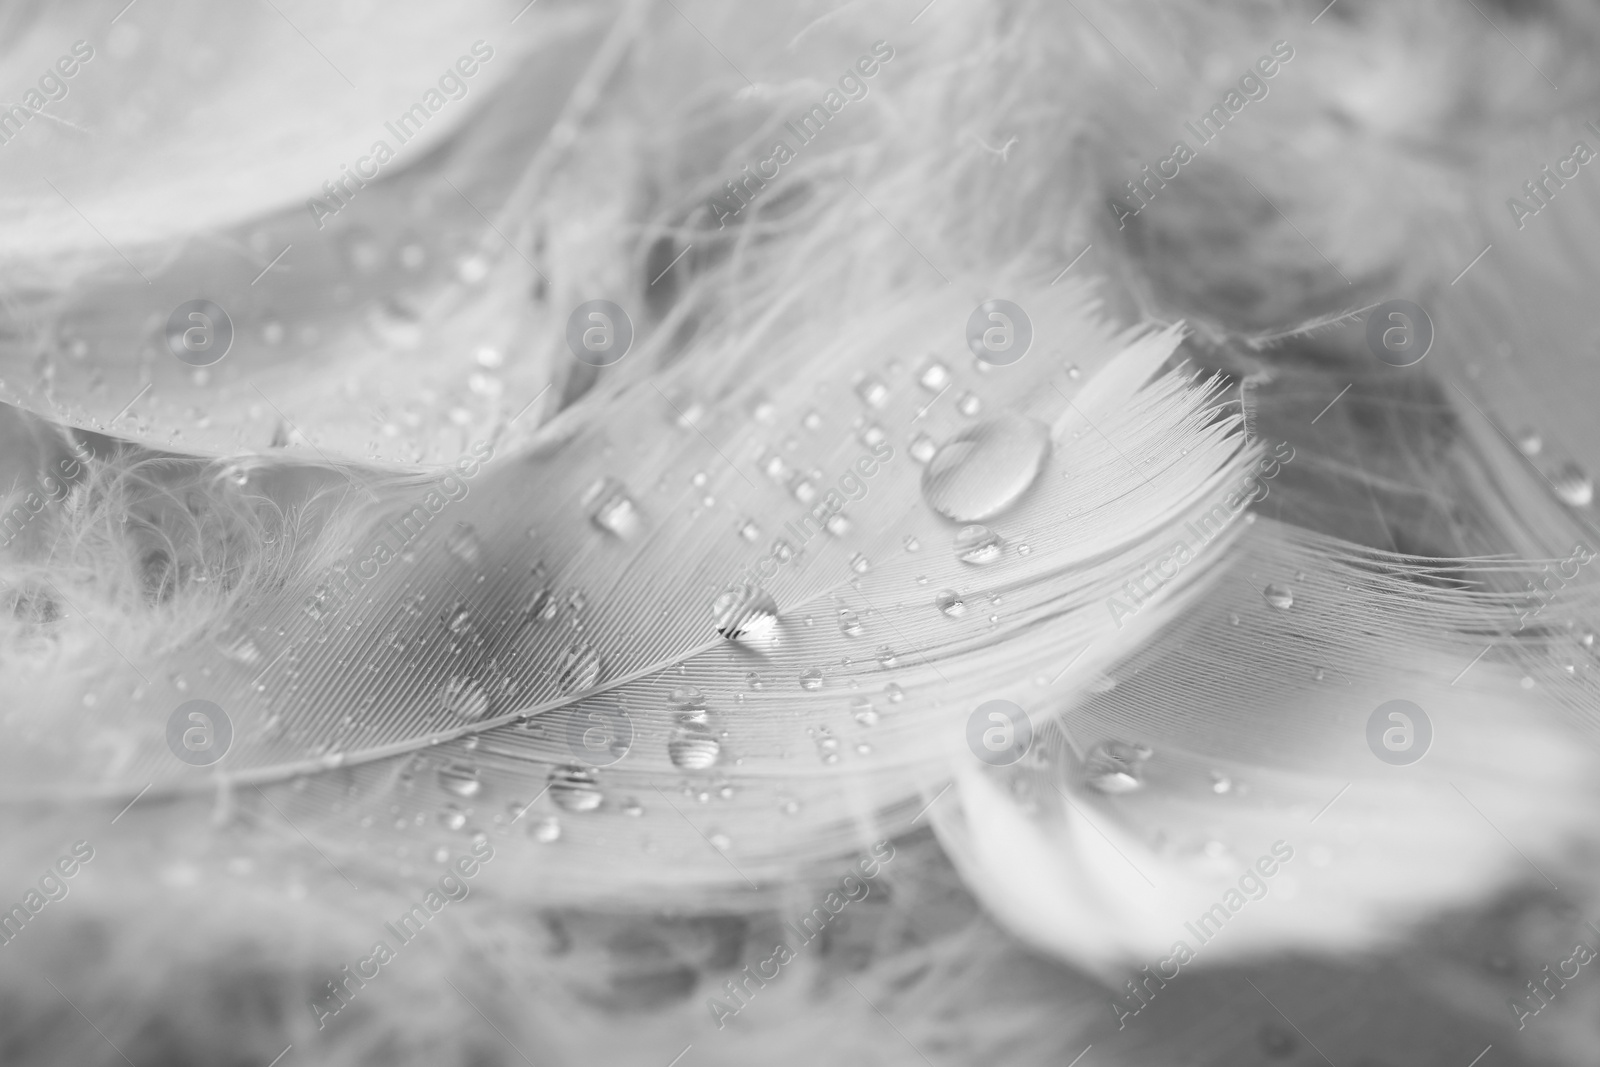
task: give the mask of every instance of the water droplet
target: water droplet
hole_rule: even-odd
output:
[[[470,611],[462,602],[457,602],[443,615],[443,620],[447,629],[452,633],[458,635],[463,634],[470,630],[472,625],[472,619]]]
[[[1134,791],[1142,786],[1142,766],[1153,753],[1147,746],[1134,745],[1119,741],[1104,741],[1094,746],[1086,758],[1084,772],[1087,783],[1097,791],[1108,794],[1120,794]]]
[[[907,535],[903,541],[904,548],[908,552],[915,552],[920,551],[921,546],[919,540],[915,536]]]
[[[814,431],[820,428],[823,420],[817,411],[811,410],[803,417],[802,422],[803,426],[808,430]]]
[[[810,479],[802,476],[795,479],[790,488],[796,499],[802,503],[809,503],[816,498],[816,486]]]
[[[574,764],[553,768],[549,777],[549,791],[554,802],[563,809],[573,812],[589,812],[599,807],[604,799],[598,784],[598,774],[594,769],[581,767]]]
[[[870,700],[860,696],[852,702],[853,715],[856,722],[863,726],[869,727],[878,724],[880,715],[874,708]]]
[[[976,416],[981,410],[982,406],[981,400],[976,394],[969,392],[962,395],[956,404],[957,409],[963,416],[970,417]]]
[[[1236,613],[1230,613],[1229,618],[1230,625],[1237,626],[1241,625],[1242,621],[1241,617]]]
[[[856,553],[851,558],[849,562],[850,569],[857,574],[865,574],[870,568],[870,563],[864,554]]]
[[[761,533],[760,528],[754,520],[747,520],[740,527],[738,532],[741,537],[747,541],[752,543],[759,539]]]
[[[1562,465],[1552,474],[1550,481],[1558,497],[1566,504],[1573,507],[1586,507],[1592,502],[1594,494],[1593,482],[1583,470],[1571,462]]]
[[[777,624],[777,607],[770,593],[760,587],[742,583],[737,586],[726,590],[714,600],[712,607],[716,631],[726,639],[740,641],[763,641],[771,636]]]
[[[1081,369],[1075,364],[1070,364],[1066,369],[1066,373],[1070,380],[1078,380],[1081,376]]]
[[[759,674],[750,671],[746,676],[746,683],[748,688],[752,690],[758,690],[762,689],[764,684]]]
[[[867,448],[875,450],[881,444],[887,440],[887,433],[878,423],[869,423],[859,431],[859,439]]]
[[[949,617],[955,618],[965,614],[967,608],[965,603],[959,595],[953,590],[947,589],[940,592],[935,599],[935,604],[942,613]]]
[[[840,513],[835,513],[825,522],[825,527],[830,534],[836,537],[844,537],[852,529],[852,524],[848,517]]]
[[[1212,772],[1212,790],[1215,794],[1222,795],[1230,793],[1233,789],[1233,782],[1229,776],[1216,772]]]
[[[483,788],[479,770],[471,764],[460,762],[453,762],[441,767],[438,773],[438,781],[443,789],[459,797],[468,798],[478,795]]]
[[[1015,504],[1035,481],[1051,448],[1048,429],[1036,420],[1009,414],[980,423],[962,432],[942,446],[922,474],[922,493],[925,501],[938,513],[961,522],[972,522],[993,517]]]
[[[898,656],[892,649],[887,646],[880,646],[877,652],[877,658],[880,665],[886,668],[892,668],[898,664]]]
[[[713,846],[722,851],[728,851],[732,846],[731,838],[727,834],[719,832],[714,832],[708,836],[708,839]]]
[[[669,703],[676,708],[698,708],[704,705],[704,694],[696,687],[691,685],[675,686],[669,693]]]
[[[563,694],[589,689],[597,682],[601,672],[601,661],[595,650],[584,641],[576,641],[565,650],[558,666],[558,687]]]
[[[951,379],[949,368],[939,360],[930,360],[925,366],[919,375],[918,382],[925,389],[931,392],[937,393],[947,387]]]
[[[1000,537],[982,525],[969,525],[958,531],[954,539],[954,547],[956,558],[962,562],[974,565],[985,565],[993,562],[1001,557],[1004,543]]]
[[[551,844],[559,840],[562,834],[562,827],[559,819],[555,815],[542,817],[530,824],[528,834],[541,844]]]
[[[910,442],[910,455],[917,463],[926,464],[934,457],[938,450],[937,446],[931,437],[925,434],[919,434]]]
[[[694,726],[684,726],[668,742],[668,753],[672,763],[681,769],[690,770],[707,770],[717,763],[721,754],[721,743],[708,730]]]
[[[839,616],[839,629],[844,636],[852,638],[859,637],[863,632],[863,627],[859,615],[854,611],[848,608],[840,608],[838,612]]]
[[[591,520],[596,526],[620,538],[626,539],[635,535],[641,526],[641,515],[622,484],[614,479],[606,478],[595,484],[585,496],[585,503],[592,505]]]
[[[522,613],[525,619],[530,622],[546,621],[555,617],[559,608],[553,591],[549,586],[544,586],[532,591],[522,609]]]
[[[823,684],[823,672],[817,668],[808,668],[802,671],[799,677],[800,687],[805,690],[812,691],[820,689]]]
[[[1271,583],[1267,583],[1262,592],[1263,597],[1270,606],[1281,611],[1286,611],[1293,607],[1294,601],[1292,591],[1286,587]]]
[[[452,804],[447,804],[439,811],[438,822],[447,829],[454,831],[462,830],[466,825],[468,816],[461,809]]]
[[[1517,446],[1525,455],[1531,457],[1539,455],[1543,449],[1543,443],[1542,438],[1538,432],[1529,428],[1523,430],[1516,439]]]
[[[621,809],[624,814],[633,817],[641,817],[644,813],[644,809],[641,803],[635,798],[629,797],[623,803]]]
[[[888,387],[876,376],[868,375],[856,384],[855,390],[860,399],[871,407],[881,409],[887,405],[889,397]]]
[[[452,676],[439,692],[440,702],[444,709],[467,721],[474,721],[480,718],[490,709],[490,699],[475,682],[468,678],[460,676]]]
[[[904,693],[902,687],[895,683],[891,682],[886,685],[884,690],[887,697],[891,703],[901,703],[904,699]]]

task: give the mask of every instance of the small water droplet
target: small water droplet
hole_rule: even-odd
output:
[[[467,814],[453,804],[446,804],[439,813],[438,818],[440,825],[452,831],[458,831],[464,828],[467,822]]]
[[[627,539],[635,535],[641,527],[641,516],[636,506],[621,483],[614,479],[606,478],[595,484],[585,496],[585,502],[591,506],[591,521],[598,527],[620,538]]]
[[[1235,626],[1241,625],[1242,621],[1241,617],[1236,613],[1230,613],[1229,618],[1230,625]]]
[[[1262,592],[1263,597],[1270,606],[1281,611],[1286,611],[1293,607],[1294,601],[1292,591],[1286,587],[1271,583],[1267,583]]]
[[[1041,423],[1012,413],[977,424],[961,433],[942,446],[923,472],[921,484],[924,501],[939,514],[963,522],[972,522],[993,517],[1014,505],[1035,481],[1050,451],[1049,430]]]
[[[946,589],[937,594],[935,601],[936,607],[946,616],[954,618],[964,615],[967,609],[965,602],[954,590]]]
[[[462,602],[456,602],[445,614],[443,618],[446,627],[451,633],[459,635],[465,633],[472,628],[472,619],[470,611]]]
[[[641,803],[635,798],[629,797],[623,803],[621,809],[624,814],[633,817],[641,817],[644,813],[644,809]]]
[[[886,668],[892,668],[898,664],[898,656],[892,649],[887,646],[880,646],[877,652],[877,658],[880,665]]]
[[[1066,373],[1070,380],[1078,380],[1081,376],[1081,369],[1075,364],[1069,364],[1066,369]]]
[[[823,684],[823,672],[817,668],[806,668],[799,676],[800,685],[803,690],[813,691],[820,689]]]
[[[863,633],[863,627],[858,614],[849,608],[840,608],[838,612],[840,632],[845,636],[853,638],[858,637]]]
[[[682,727],[668,742],[668,753],[672,763],[681,769],[690,770],[705,770],[715,765],[721,757],[721,742],[706,729],[691,725]]]
[[[528,833],[536,841],[542,844],[552,844],[559,840],[562,834],[562,827],[558,817],[553,815],[540,818],[531,823]]]
[[[1558,498],[1571,507],[1586,507],[1592,502],[1594,494],[1593,482],[1587,474],[1575,464],[1568,462],[1559,467],[1551,476],[1550,481]]]
[[[727,834],[719,832],[714,832],[707,837],[712,845],[721,851],[728,851],[732,846],[731,838]]]
[[[752,690],[759,690],[763,688],[763,682],[759,674],[752,672],[746,674],[746,683],[748,688]]]
[[[896,683],[890,682],[885,687],[885,694],[891,703],[901,703],[904,699],[904,692],[901,686]]]
[[[549,791],[554,802],[565,810],[573,812],[589,812],[599,807],[604,799],[598,784],[598,775],[595,770],[572,764],[551,769],[549,780]]]
[[[863,726],[869,727],[878,724],[880,715],[874,708],[870,700],[864,697],[858,697],[852,703],[853,716],[856,722]]]
[[[1543,449],[1543,443],[1541,435],[1530,427],[1520,433],[1516,440],[1517,446],[1526,456],[1533,457],[1539,455]]]
[[[881,409],[887,405],[889,397],[889,390],[883,381],[875,376],[869,375],[856,384],[855,390],[860,399],[871,407]]]
[[[461,676],[452,676],[440,690],[439,695],[440,702],[444,709],[467,721],[474,721],[484,716],[489,710],[490,700],[481,687],[469,678]]]
[[[985,565],[993,562],[1001,557],[1004,544],[1001,538],[986,527],[979,525],[969,525],[959,530],[954,539],[954,547],[956,558],[961,562],[974,565]]]
[[[792,816],[798,813],[801,809],[801,805],[798,800],[791,797],[783,797],[779,799],[779,809],[783,814]]]
[[[441,767],[438,773],[438,781],[443,789],[459,797],[468,798],[478,795],[483,788],[479,770],[471,764],[460,762],[453,762]]]
[[[930,360],[919,374],[918,381],[923,388],[931,392],[938,393],[949,385],[951,378],[949,367],[937,360]]]
[[[754,520],[746,520],[739,528],[739,535],[745,540],[752,543],[759,539],[761,532],[760,528]]]
[[[1142,766],[1153,754],[1148,747],[1113,740],[1099,743],[1091,749],[1085,761],[1084,772],[1087,783],[1099,792],[1116,795],[1133,791],[1142,786]]]
[[[976,416],[981,410],[982,406],[981,400],[976,394],[969,392],[962,395],[956,405],[957,409],[963,416],[970,417]]]
[[[876,423],[868,423],[859,431],[859,439],[867,448],[874,450],[887,440],[887,433],[882,426]]]
[[[823,420],[819,413],[815,410],[811,410],[802,418],[802,425],[808,430],[815,431],[821,427]]]
[[[865,574],[870,568],[870,563],[864,554],[856,553],[851,558],[849,562],[850,569],[857,574]]]
[[[1216,772],[1212,772],[1212,791],[1216,794],[1221,795],[1230,793],[1234,787],[1231,778],[1226,775]]]
[[[919,540],[915,536],[907,535],[903,541],[904,548],[908,552],[915,552],[920,551],[921,546]]]
[[[938,448],[933,439],[929,435],[919,433],[910,443],[910,454],[913,459],[920,464],[927,464],[937,454]]]
[[[758,586],[742,583],[721,593],[713,602],[712,609],[716,631],[727,640],[754,642],[766,640],[772,635],[777,623],[777,606],[770,593]]]

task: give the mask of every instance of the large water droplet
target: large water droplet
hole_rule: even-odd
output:
[[[460,676],[452,676],[440,690],[439,695],[440,702],[444,709],[467,721],[474,721],[480,718],[489,710],[490,704],[489,698],[475,682],[468,678]]]
[[[939,610],[948,617],[956,618],[966,613],[967,606],[960,596],[953,590],[945,589],[936,596],[935,603]]]
[[[984,565],[994,562],[1001,557],[1004,545],[1002,539],[987,528],[980,525],[969,525],[958,531],[954,539],[954,549],[956,558],[962,562],[974,565]]]
[[[861,636],[864,631],[859,615],[854,611],[848,608],[840,608],[838,613],[840,630],[842,635],[853,638]]]
[[[1293,607],[1294,602],[1293,593],[1289,588],[1272,583],[1268,583],[1264,588],[1262,594],[1267,603],[1275,609],[1286,611]]]
[[[466,798],[474,797],[481,792],[482,786],[479,770],[471,764],[454,761],[439,769],[438,779],[442,788],[454,795]]]
[[[1087,755],[1084,768],[1085,779],[1090,786],[1100,792],[1108,794],[1120,794],[1134,791],[1142,786],[1142,766],[1153,753],[1148,747],[1113,740],[1102,742],[1094,746]]]
[[[675,686],[669,693],[669,703],[676,708],[695,708],[702,707],[704,703],[703,693],[696,687],[691,685]]]
[[[607,478],[592,486],[584,500],[592,506],[591,521],[600,528],[620,538],[628,539],[638,533],[641,523],[640,513],[623,485],[615,479]]]
[[[993,517],[1015,504],[1035,481],[1050,450],[1049,431],[1043,424],[1019,415],[1006,414],[971,427],[945,443],[926,466],[922,479],[922,493],[927,504],[940,514],[960,522],[974,522]]]
[[[586,812],[595,810],[603,802],[603,794],[598,785],[598,776],[596,770],[575,765],[568,765],[552,769],[549,779],[549,791],[555,803],[566,810],[574,812]]]
[[[1570,462],[1564,464],[1553,473],[1550,480],[1556,494],[1563,502],[1573,507],[1586,507],[1593,501],[1594,487],[1591,479],[1581,468]]]
[[[563,654],[559,664],[557,680],[560,691],[565,694],[591,688],[597,682],[601,672],[601,662],[598,654],[587,642],[575,641]]]
[[[679,730],[668,744],[669,757],[674,765],[685,770],[707,770],[717,763],[721,754],[721,743],[706,729],[688,726]]]
[[[740,641],[763,641],[771,636],[777,624],[777,607],[770,593],[758,586],[742,584],[724,591],[714,601],[712,607],[717,632],[726,639]]]

